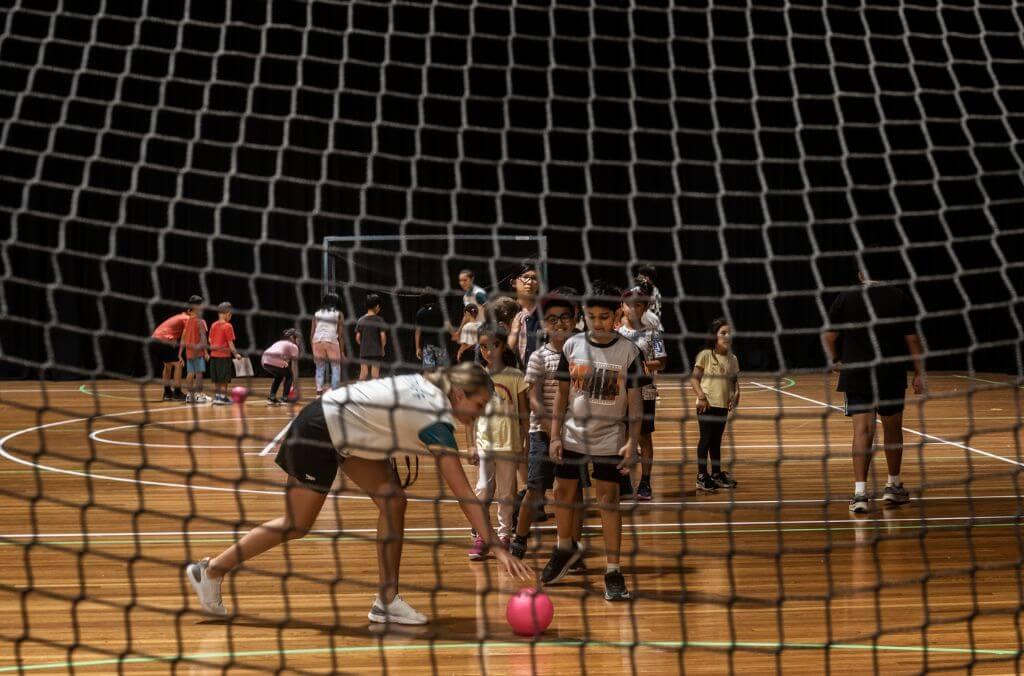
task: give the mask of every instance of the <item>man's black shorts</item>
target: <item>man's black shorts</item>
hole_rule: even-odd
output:
[[[340,466],[344,460],[334,448],[330,438],[323,412],[321,401],[319,399],[304,407],[293,421],[288,433],[276,457],[276,463],[289,475],[305,487],[324,494],[329,493]]]
[[[844,414],[849,417],[859,413],[875,412],[880,416],[889,416],[904,412],[905,406],[905,390],[890,391],[881,393],[877,396],[873,393],[867,393],[845,392]]]
[[[585,475],[587,463],[592,464],[592,475],[595,480],[611,482],[618,484],[620,475],[617,465],[621,460],[619,455],[603,456],[594,456],[563,449],[562,454],[562,462],[555,467],[555,476],[562,479],[578,479]]]

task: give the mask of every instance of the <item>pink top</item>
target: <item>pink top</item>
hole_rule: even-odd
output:
[[[289,340],[282,339],[276,342],[264,351],[261,360],[262,364],[281,368],[285,368],[289,367],[291,360],[297,358],[299,354],[299,349],[297,345]]]

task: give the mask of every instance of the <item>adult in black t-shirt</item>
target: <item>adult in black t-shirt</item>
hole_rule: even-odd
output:
[[[450,361],[447,348],[449,329],[447,329],[443,312],[436,298],[429,298],[424,306],[419,309],[416,315],[415,345],[417,358],[420,358],[424,369],[429,370],[450,365]]]
[[[881,417],[889,476],[882,499],[887,503],[902,504],[910,498],[899,477],[903,450],[902,422],[905,398],[907,368],[912,364],[914,371],[913,389],[916,394],[924,394],[926,387],[921,345],[914,323],[917,311],[909,296],[895,285],[870,281],[862,270],[858,275],[862,285],[839,294],[829,312],[829,327],[822,337],[826,354],[839,374],[837,390],[845,395],[845,415],[853,419],[854,431],[852,448],[855,479],[854,496],[850,503],[850,512],[869,512],[870,504],[866,487],[876,426],[876,414]]]

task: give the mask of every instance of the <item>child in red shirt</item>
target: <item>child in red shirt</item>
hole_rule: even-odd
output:
[[[206,322],[200,316],[201,297],[196,303],[197,296],[193,296],[190,300],[190,305],[187,311],[189,317],[185,324],[179,347],[179,358],[185,361],[187,376],[186,382],[189,389],[186,399],[186,403],[206,403],[210,400],[203,393],[203,375],[206,370],[206,359],[209,355],[208,350],[208,328]]]
[[[210,351],[210,375],[215,387],[213,405],[230,405],[231,401],[227,391],[233,377],[233,367],[232,358],[241,358],[234,345],[235,333],[231,323],[232,313],[232,305],[228,301],[218,304],[218,320],[211,326],[209,335]]]

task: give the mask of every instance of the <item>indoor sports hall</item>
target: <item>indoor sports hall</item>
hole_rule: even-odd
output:
[[[1024,342],[1023,11],[1004,3],[605,2],[241,1],[4,0],[0,14],[0,673],[163,674],[285,673],[528,674],[1020,673],[1021,666]]]

